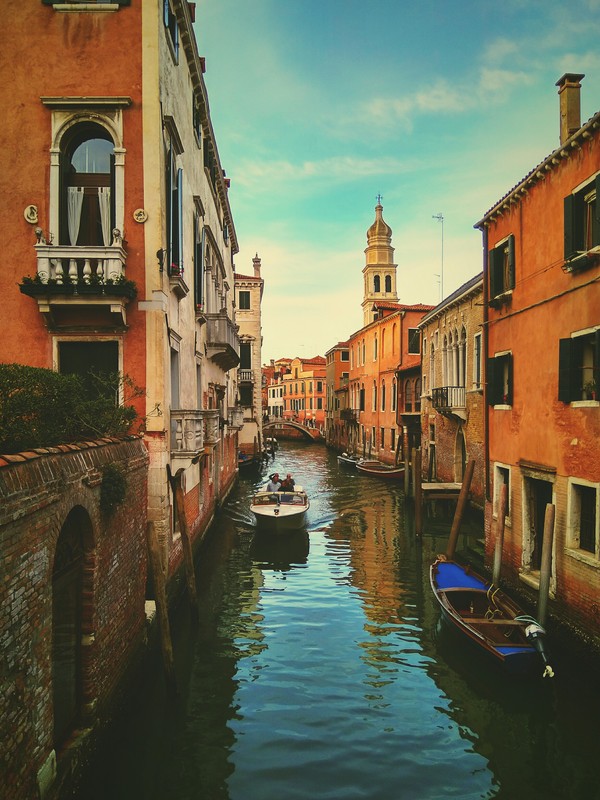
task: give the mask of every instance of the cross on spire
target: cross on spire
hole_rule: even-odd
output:
[[[380,194],[378,194],[376,199],[377,199],[378,206],[379,205],[381,205],[382,195]]]

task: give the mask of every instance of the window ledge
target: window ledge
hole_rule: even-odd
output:
[[[108,13],[117,12],[121,6],[117,3],[91,3],[81,2],[79,3],[53,3],[52,7],[56,12],[71,13],[91,12],[102,13],[110,12]]]
[[[507,304],[512,301],[512,297],[513,291],[510,289],[495,296],[489,300],[489,306],[493,308],[498,308],[505,304]]]
[[[571,406],[578,408],[586,408],[591,407],[595,408],[600,406],[600,401],[596,400],[580,400],[576,401],[571,401]]]
[[[511,410],[512,406],[508,404],[498,404],[493,406],[494,410]]]
[[[582,563],[596,570],[600,570],[600,561],[592,554],[578,549],[567,547],[565,550],[565,554],[577,561]]]

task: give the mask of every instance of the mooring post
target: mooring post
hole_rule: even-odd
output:
[[[422,480],[421,472],[422,458],[422,454],[420,449],[413,450],[414,456],[413,465],[414,473],[415,503],[415,535],[420,536],[423,531],[423,503]]]
[[[410,495],[410,452],[407,447],[405,451],[404,464],[404,492],[406,498]]]
[[[186,518],[185,511],[184,494],[182,484],[183,469],[179,469],[173,477],[168,464],[167,466],[169,481],[174,494],[175,507],[180,530],[186,577],[187,591],[191,610],[194,617],[198,617],[198,610],[196,584],[192,545]]]
[[[163,569],[159,543],[156,535],[153,521],[147,521],[146,534],[149,563],[154,590],[161,651],[167,685],[173,692],[176,688],[173,652],[168,612],[165,574]]]
[[[502,559],[503,542],[505,529],[505,520],[507,507],[508,491],[507,485],[503,484],[501,488],[497,524],[493,569],[492,583],[498,586],[500,578]]]
[[[555,517],[555,506],[547,503],[545,513],[542,552],[540,571],[539,593],[537,611],[537,619],[540,625],[544,626],[546,621],[551,576],[552,554],[553,541]]]
[[[448,542],[446,553],[447,559],[452,560],[454,556],[463,516],[469,496],[470,486],[474,470],[475,461],[471,460],[468,464],[463,480],[457,503],[456,509]]]

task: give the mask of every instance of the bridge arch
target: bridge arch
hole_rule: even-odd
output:
[[[318,429],[309,428],[291,420],[279,419],[279,420],[263,424],[263,437],[272,434],[276,435],[277,431],[280,431],[286,427],[300,431],[307,440],[314,441],[321,438],[321,435]]]

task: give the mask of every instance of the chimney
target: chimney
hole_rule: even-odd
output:
[[[581,81],[585,76],[584,74],[566,73],[559,79],[555,85],[559,87],[558,93],[560,98],[560,144],[563,145],[581,126],[580,95]]]
[[[257,253],[256,252],[256,256],[253,258],[254,276],[255,278],[259,278],[261,277],[260,273],[261,267],[261,260]]]

